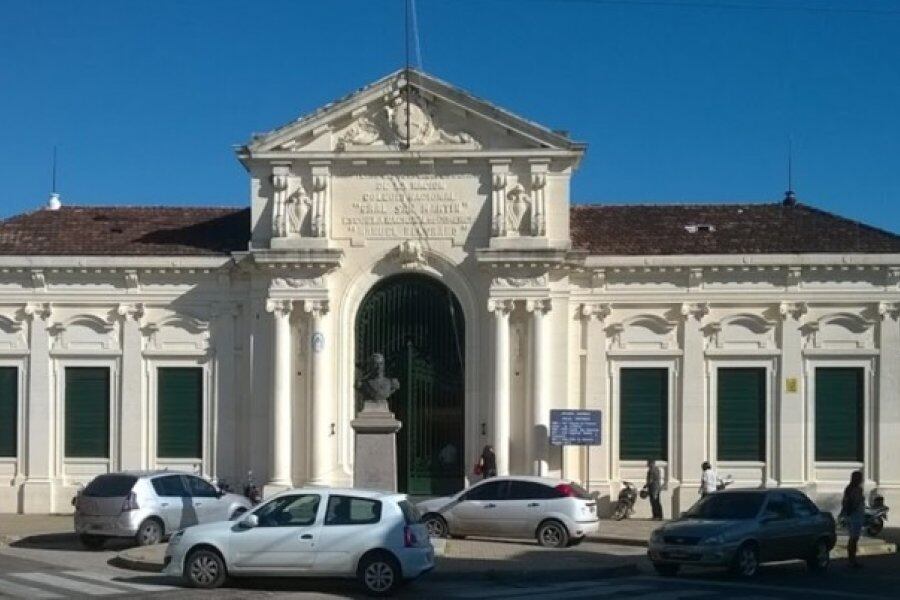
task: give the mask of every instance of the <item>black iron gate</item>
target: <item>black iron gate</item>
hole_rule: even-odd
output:
[[[399,379],[400,388],[389,400],[391,409],[403,424],[398,436],[398,488],[403,492],[423,495],[444,494],[462,489],[464,482],[464,321],[459,302],[448,288],[438,281],[424,275],[397,275],[382,281],[371,290],[362,303],[356,320],[356,377],[365,372],[368,357],[377,352],[384,355],[387,376]]]

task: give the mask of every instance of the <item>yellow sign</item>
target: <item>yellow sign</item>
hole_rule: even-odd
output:
[[[796,393],[798,390],[798,379],[794,377],[790,377],[785,380],[785,386],[786,392],[791,393]]]

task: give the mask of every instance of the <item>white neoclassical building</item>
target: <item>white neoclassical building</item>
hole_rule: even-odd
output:
[[[708,460],[743,486],[798,486],[823,499],[838,491],[856,468],[894,504],[900,497],[900,237],[794,202],[737,205],[572,206],[569,185],[586,145],[505,111],[421,72],[401,71],[252,141],[236,152],[250,179],[249,208],[51,206],[0,223],[0,512],[65,512],[78,485],[105,471],[178,467],[240,484],[249,470],[271,489],[306,482],[347,484],[352,480],[356,385],[374,352],[385,354],[388,375],[401,383],[390,404],[403,425],[398,438],[399,489],[424,496],[462,487],[484,444],[494,444],[500,472],[561,474],[615,499],[623,480],[642,481],[647,457],[664,465],[666,514],[686,508],[696,498],[701,461]],[[602,444],[591,448],[549,446],[546,432],[551,407],[602,410]]]

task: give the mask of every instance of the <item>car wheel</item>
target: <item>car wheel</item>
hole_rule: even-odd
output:
[[[809,569],[813,571],[820,572],[826,570],[830,562],[830,556],[829,545],[827,541],[823,539],[816,543],[811,554],[806,561]]]
[[[654,563],[653,565],[658,574],[667,577],[672,577],[676,576],[681,566],[677,564],[659,563]]]
[[[206,549],[200,549],[190,553],[185,563],[184,576],[192,587],[210,589],[221,586],[226,577],[226,568],[223,559],[216,552]]]
[[[87,534],[81,534],[79,538],[82,545],[89,550],[98,550],[102,548],[105,543],[106,538],[102,536]]]
[[[882,532],[884,525],[883,520],[879,519],[875,519],[866,529],[866,531],[869,536],[874,537],[878,536]]]
[[[161,542],[163,535],[163,529],[161,523],[154,518],[148,518],[141,523],[135,536],[135,540],[139,546],[145,546],[157,544]]]
[[[731,571],[733,575],[744,578],[752,578],[758,573],[759,567],[759,556],[757,548],[751,544],[745,544],[737,550],[731,566]]]
[[[397,561],[387,553],[374,553],[364,557],[358,568],[358,579],[368,593],[377,596],[386,596],[392,594],[402,582],[402,575]]]
[[[434,514],[430,514],[425,516],[423,520],[431,537],[438,538],[444,538],[448,536],[449,528],[445,519],[439,515]]]
[[[569,539],[569,535],[565,526],[560,521],[551,520],[543,523],[539,526],[536,537],[538,542],[541,546],[553,548],[562,548],[567,546]]]

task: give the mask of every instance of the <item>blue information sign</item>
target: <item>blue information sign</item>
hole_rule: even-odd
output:
[[[550,443],[555,446],[576,445],[601,445],[601,410],[576,410],[550,409]]]

